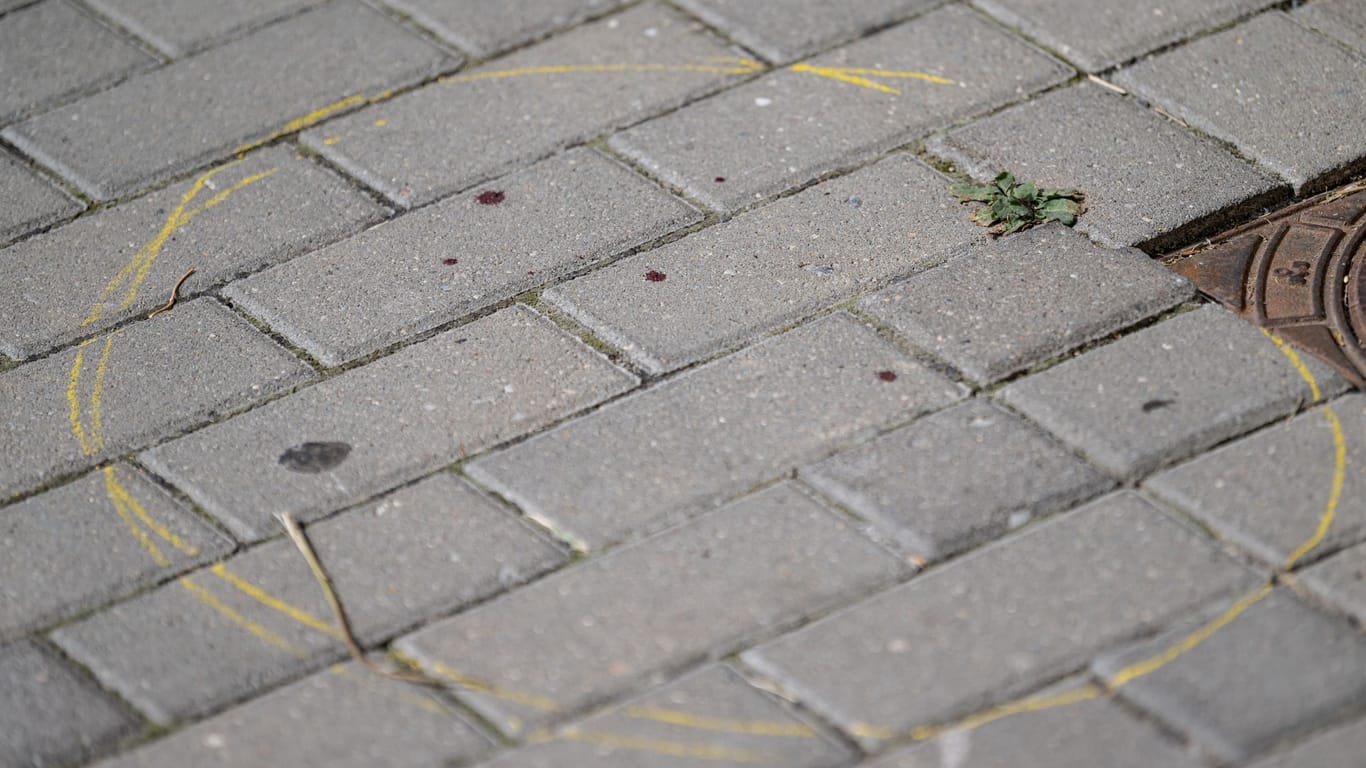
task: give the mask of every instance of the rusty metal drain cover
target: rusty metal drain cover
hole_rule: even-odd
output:
[[[1298,204],[1222,234],[1198,248],[1164,257],[1163,263],[1194,282],[1200,290],[1260,326],[1329,363],[1359,387],[1366,387],[1366,183],[1360,182]]]

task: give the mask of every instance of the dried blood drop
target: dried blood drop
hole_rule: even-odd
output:
[[[493,190],[488,190],[483,192],[478,196],[477,201],[483,205],[496,205],[504,201],[506,196],[504,192]]]
[[[645,280],[652,282],[662,282],[667,278],[667,274],[654,270],[652,270],[645,273]]]
[[[897,379],[897,375],[895,372],[888,370],[879,371],[877,375],[879,379],[885,382],[893,382]]]
[[[722,176],[718,176],[713,180],[717,183],[722,183],[726,181],[726,178]]]
[[[445,258],[442,263],[446,265],[454,265],[458,263],[458,258]]]

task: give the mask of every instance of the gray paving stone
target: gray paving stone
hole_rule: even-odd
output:
[[[1098,72],[1169,44],[1232,21],[1237,18],[1273,4],[1275,0],[1181,0],[1177,3],[1158,0],[973,0],[977,5],[1009,25],[1017,28],[1090,72]]]
[[[48,0],[5,16],[0,22],[0,125],[81,92],[100,87],[134,71],[151,67],[157,63],[155,59],[63,0]]]
[[[113,88],[5,129],[0,135],[60,173],[93,198],[108,201],[227,155],[280,131],[295,130],[319,118],[377,96],[386,89],[420,80],[453,63],[445,55],[374,10],[355,2],[340,2],[300,15],[213,50],[126,81]]]
[[[1112,250],[1097,246],[1069,228],[1056,224],[1021,232],[960,256],[942,267],[925,272],[862,301],[859,307],[981,384],[989,384],[1168,309],[1194,296],[1194,286],[1134,250]]]
[[[552,739],[510,752],[488,763],[488,768],[559,768],[566,766],[598,766],[602,768],[638,768],[643,765],[661,765],[698,768],[723,763],[764,763],[801,768],[830,768],[847,763],[849,750],[823,737],[817,729],[800,719],[773,698],[758,691],[725,666],[710,666],[606,711],[558,730]]]
[[[272,513],[289,511],[304,519],[330,511],[542,426],[631,388],[637,380],[533,312],[519,305],[442,334],[263,407],[153,449],[142,457],[159,473],[173,481],[238,536],[252,541],[278,531]],[[333,461],[301,468],[290,460],[310,443],[322,444],[340,442],[351,449]]]
[[[814,322],[687,373],[512,447],[470,463],[469,474],[512,500],[534,518],[591,547],[599,547],[631,533],[709,507],[841,446],[868,437],[875,429],[951,403],[964,393],[846,315],[839,314]]]
[[[628,0],[507,0],[492,4],[484,0],[390,0],[389,4],[412,16],[414,20],[444,40],[482,57],[486,57],[595,16],[609,12],[625,4]]]
[[[907,154],[897,154],[871,167],[812,188],[660,248],[650,250],[546,291],[543,297],[631,356],[640,366],[653,373],[669,371],[734,347],[903,275],[941,262],[966,245],[986,241],[982,229],[968,220],[956,202],[945,193],[945,179]]]
[[[1294,12],[1298,20],[1325,34],[1332,36],[1362,52],[1366,52],[1366,7],[1356,0],[1317,0],[1310,4],[1302,6]]]
[[[287,147],[276,147],[253,153],[234,165],[224,167],[197,188],[193,179],[98,212],[0,251],[0,264],[6,265],[7,279],[0,282],[0,352],[17,359],[30,358],[164,305],[172,285],[190,268],[196,270],[180,288],[179,297],[185,299],[232,278],[287,259],[333,241],[381,217],[383,209],[342,180],[309,161],[297,158]],[[140,254],[153,257],[128,307],[122,307],[131,284],[126,278],[107,297],[102,294],[130,260]],[[192,195],[182,214],[203,209],[166,239],[158,237],[187,195]],[[99,318],[87,324],[91,308],[105,298]],[[230,192],[242,181],[249,185]]]
[[[288,539],[281,538],[58,630],[52,637],[65,650],[90,668],[101,680],[160,724],[204,713],[345,652],[324,596],[303,558]],[[360,642],[369,643],[528,579],[562,561],[563,555],[487,499],[449,475],[440,475],[368,506],[309,527],[309,537],[333,581]]]
[[[80,211],[84,206],[45,178],[22,164],[6,152],[0,149],[0,244],[33,230],[44,227],[71,216]]]
[[[723,656],[751,638],[889,581],[905,568],[834,515],[788,486],[779,484],[700,519],[561,572],[399,640],[396,647],[433,674],[453,681],[458,696],[510,736],[703,658]]]
[[[1288,423],[1271,427],[1153,477],[1145,487],[1172,505],[1196,517],[1222,537],[1278,566],[1315,533],[1331,498],[1334,485],[1337,443],[1333,431],[1333,421],[1322,407],[1297,416]],[[1346,454],[1341,501],[1335,506],[1335,518],[1323,545],[1336,548],[1366,538],[1366,508],[1358,500],[1366,497],[1366,446],[1361,438],[1366,432],[1366,395],[1353,394],[1334,401],[1330,407],[1340,426]]]
[[[1016,714],[967,731],[950,731],[927,742],[869,763],[865,768],[952,768],[969,765],[973,768],[1145,768],[1200,768],[1201,762],[1160,735],[1154,728],[1137,720],[1107,699],[1093,699],[1042,710]],[[1087,683],[1073,678],[1036,694],[1042,697],[1073,695]]]
[[[1139,677],[1121,688],[1120,694],[1193,738],[1224,760],[1238,764],[1260,755],[1278,743],[1302,735],[1347,712],[1360,712],[1366,702],[1366,640],[1350,626],[1317,613],[1284,591],[1278,589],[1202,643],[1146,676]],[[1194,632],[1203,623],[1192,620],[1135,647],[1100,657],[1093,666],[1098,675],[1109,677],[1122,668],[1162,652]],[[1227,601],[1211,608],[1211,615],[1227,610]]]
[[[1285,13],[1273,12],[1117,73],[1117,81],[1171,111],[1200,130],[1232,143],[1244,154],[1277,172],[1299,190],[1317,191],[1349,177],[1366,167],[1366,135],[1354,125],[1366,108],[1366,60],[1343,50],[1335,43],[1293,22]]]
[[[322,0],[235,0],[225,3],[212,0],[87,0],[91,5],[171,57],[179,57],[217,42],[223,38],[265,25],[317,4]]]
[[[1065,441],[1082,449],[1098,465],[1121,478],[1139,477],[1288,414],[1314,400],[1309,386],[1291,362],[1258,329],[1221,308],[1211,305],[1183,314],[1007,386],[1000,397]],[[1306,356],[1303,360],[1327,397],[1344,390],[1347,384],[1326,366]]]
[[[787,63],[848,39],[889,24],[938,4],[938,0],[871,0],[850,4],[834,4],[817,0],[789,0],[777,3],[758,3],[745,0],[682,0],[678,3],[769,61]]]
[[[715,210],[733,210],[927,134],[969,116],[999,106],[1066,79],[1073,71],[967,9],[950,6],[792,68],[788,68],[611,137],[610,145]],[[819,75],[802,67],[829,69],[852,68],[918,73],[940,79],[934,82],[914,77],[883,77],[860,71],[868,79],[866,86]],[[849,14],[849,4],[826,4],[831,13]],[[778,10],[773,4],[753,3],[766,14]]]
[[[28,641],[0,647],[0,734],[0,764],[17,768],[42,768],[70,763],[106,747],[136,726],[136,720],[109,697],[89,683],[78,673]]]
[[[1088,210],[1079,220],[1078,229],[1111,246],[1137,245],[1152,252],[1188,243],[1196,237],[1284,199],[1286,189],[1270,175],[1238,159],[1214,142],[1199,139],[1163,118],[1099,86],[1083,83],[1051,93],[930,141],[927,146],[931,153],[956,164],[978,179],[987,180],[1003,169],[1041,185],[1084,190]]]
[[[572,144],[584,142],[610,129],[634,123],[684,103],[736,79],[744,68],[737,59],[717,60],[738,55],[683,18],[655,3],[649,3],[557,36],[548,41],[304,133],[302,141],[401,206],[416,205],[474,185]],[[557,71],[561,67],[588,69]]]
[[[491,748],[490,741],[449,708],[410,684],[379,677],[355,663],[339,664],[124,755],[97,764],[101,768],[181,768],[187,764],[207,768],[258,768],[262,766],[330,766],[334,768],[424,768],[469,759]]]
[[[780,681],[789,691],[871,747],[914,726],[945,721],[1030,690],[1032,686],[1084,663],[1094,651],[1161,624],[1220,594],[1255,585],[1255,576],[1128,491],[1099,501],[977,551],[950,564],[744,654],[745,661]]]
[[[937,560],[984,543],[1039,516],[1066,508],[1110,488],[1112,482],[1019,418],[984,401],[976,400],[935,414],[801,470],[801,478],[866,519],[920,561]]]
[[[0,402],[18,404],[18,412],[0,423],[0,498],[30,489],[61,475],[88,467],[105,458],[133,450],[223,412],[260,400],[305,378],[312,369],[211,299],[198,299],[166,313],[50,357],[0,374]],[[73,423],[79,424],[83,438],[77,435]]]
[[[67,485],[46,492],[0,510],[0,543],[6,552],[0,567],[0,638],[13,637],[121,597],[226,552],[231,544],[131,466],[118,463]],[[124,493],[133,503],[123,501]]]
[[[697,211],[626,168],[592,150],[581,149],[561,155],[499,181],[494,185],[411,213],[342,242],[230,286],[225,294],[328,365],[338,365],[594,264],[624,250],[701,219]],[[495,192],[504,196],[498,204],[480,204]]]
[[[1350,614],[1362,625],[1366,625],[1366,543],[1345,550],[1306,569],[1300,574],[1305,584],[1324,599]]]
[[[1366,752],[1366,717],[1351,725],[1335,729],[1314,737],[1282,754],[1257,763],[1253,768],[1340,768],[1351,764]]]

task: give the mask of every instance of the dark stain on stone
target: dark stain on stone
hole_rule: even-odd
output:
[[[877,377],[882,381],[887,382],[893,382],[897,380],[897,374],[890,370],[884,370],[877,373]]]
[[[667,275],[665,273],[655,270],[651,270],[645,273],[645,280],[652,282],[661,282],[667,279]]]
[[[278,463],[289,470],[302,473],[315,474],[335,468],[347,458],[353,448],[346,442],[313,442],[309,441],[289,448],[280,455]]]
[[[447,258],[443,259],[442,263],[449,266],[458,264],[458,259],[453,257],[451,258]]]
[[[506,197],[505,193],[501,191],[491,190],[487,190],[479,194],[477,198],[478,203],[482,205],[497,205],[504,201]]]
[[[1142,404],[1141,408],[1144,413],[1150,413],[1173,405],[1176,401],[1168,399],[1154,399],[1146,401]]]
[[[721,176],[717,176],[713,179],[715,183],[722,183],[726,181],[726,177]]]

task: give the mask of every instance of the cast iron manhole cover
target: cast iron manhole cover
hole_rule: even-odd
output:
[[[1219,235],[1209,244],[1163,258],[1163,262],[1195,283],[1201,291],[1282,338],[1328,362],[1359,387],[1366,387],[1366,182],[1360,182],[1298,204]]]

